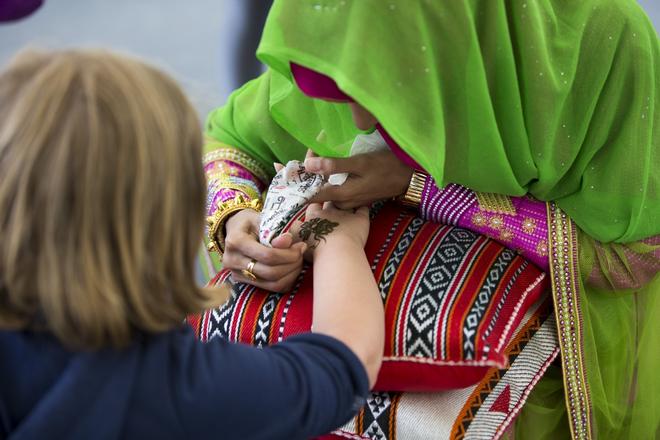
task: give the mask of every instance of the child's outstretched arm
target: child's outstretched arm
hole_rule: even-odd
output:
[[[216,338],[206,344],[196,344],[189,332],[171,343],[171,350],[161,350],[160,354],[167,353],[167,361],[159,358],[150,362],[156,366],[148,372],[158,371],[158,377],[148,376],[150,382],[165,383],[171,377],[172,387],[152,386],[162,394],[170,391],[177,403],[176,409],[189,437],[203,437],[220,432],[227,438],[270,438],[304,439],[324,434],[346,422],[363,404],[369,388],[375,381],[381,362],[384,337],[383,303],[363,249],[369,230],[368,210],[364,208],[355,212],[338,210],[330,204],[310,206],[300,233],[313,248],[314,280],[313,332],[293,336],[280,343],[261,349]],[[153,401],[154,408],[160,408],[165,398]]]
[[[329,201],[324,205],[312,204],[307,210],[306,221],[301,230],[301,235],[313,249],[314,267],[314,284],[313,331],[329,335],[345,343],[357,356],[363,364],[368,374],[370,385],[374,384],[381,364],[384,340],[384,323],[383,306],[379,291],[364,251],[369,229],[369,221],[368,208],[362,207],[355,212],[338,210]]]

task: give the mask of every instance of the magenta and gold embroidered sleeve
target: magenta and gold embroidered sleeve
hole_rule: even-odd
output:
[[[433,179],[427,178],[420,206],[420,213],[427,220],[459,226],[482,234],[498,241],[510,248],[516,250],[543,270],[548,270],[548,232],[546,203],[527,197],[511,197],[488,193],[478,193],[456,184],[450,184],[439,190]]]
[[[240,194],[250,200],[260,198],[267,185],[270,176],[257,161],[245,153],[237,149],[223,146],[204,155],[203,162],[208,185],[207,200],[207,215],[212,215],[217,208],[218,204],[231,199]]]

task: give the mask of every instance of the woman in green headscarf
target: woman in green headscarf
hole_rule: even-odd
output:
[[[548,251],[564,372],[552,368],[533,392],[517,421],[516,432],[523,438],[654,438],[660,435],[660,382],[654,376],[660,368],[660,248],[660,113],[655,108],[660,88],[660,44],[651,23],[634,0],[469,0],[463,1],[387,0],[287,0],[274,2],[257,55],[270,70],[234,93],[227,104],[209,116],[206,164],[210,182],[210,214],[219,205],[233,214],[242,204],[233,200],[236,191],[248,198],[256,198],[271,176],[270,163],[303,158],[308,147],[321,157],[346,157],[361,121],[377,120],[385,135],[441,188],[451,183],[479,192],[528,197],[547,203]],[[300,271],[301,253],[287,236],[273,243],[273,249],[262,248],[251,235],[256,225],[256,213],[246,210],[226,218],[227,243],[224,264],[245,280],[275,290],[288,287]],[[346,185],[324,195],[350,206],[403,193],[412,170],[390,153],[373,153],[370,160],[354,158],[307,162],[322,171],[351,171],[361,185]],[[332,79],[353,105],[309,98],[296,86],[291,67],[300,66]]]

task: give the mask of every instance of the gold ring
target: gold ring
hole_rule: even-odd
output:
[[[257,262],[256,260],[252,259],[251,259],[246,268],[241,271],[242,274],[247,278],[248,278],[252,281],[256,281],[257,280],[257,276],[253,273],[253,270]]]

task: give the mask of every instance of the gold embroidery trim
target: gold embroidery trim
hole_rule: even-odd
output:
[[[510,197],[501,194],[480,192],[475,192],[480,207],[483,211],[502,214],[515,215],[516,211],[514,206]]]
[[[503,229],[500,234],[500,240],[506,243],[510,242],[514,237],[514,232],[509,229]]]
[[[478,211],[472,216],[472,220],[471,218],[473,224],[478,227],[482,227],[486,225],[488,220],[484,214],[480,211]]]
[[[493,229],[499,231],[504,227],[504,220],[502,216],[500,215],[496,215],[491,217],[488,221],[488,226]]]
[[[217,188],[216,192],[222,189],[229,189],[238,191],[242,192],[251,199],[260,199],[261,197],[260,193],[255,188],[248,185],[240,184],[233,182],[226,177],[222,177],[217,179],[212,182],[213,187]]]
[[[527,234],[532,234],[535,232],[537,224],[535,219],[527,217],[523,219],[522,226],[523,231]]]
[[[270,175],[258,161],[242,151],[220,142],[206,138],[205,149],[213,149],[203,156],[203,162],[204,166],[219,160],[226,160],[237,163],[245,168],[249,171],[265,184],[270,183]]]
[[[591,406],[582,346],[582,317],[580,309],[577,251],[577,240],[575,228],[570,219],[553,203],[548,203],[549,246],[550,256],[550,271],[554,304],[562,359],[563,377],[567,410],[572,439],[592,439],[591,420]]]

